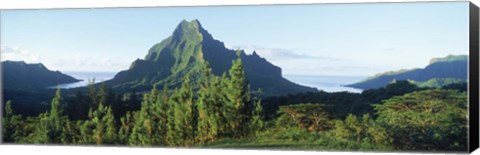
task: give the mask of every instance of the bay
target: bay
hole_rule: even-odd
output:
[[[295,83],[306,86],[314,87],[320,90],[322,90],[326,92],[342,92],[344,91],[357,93],[361,93],[363,90],[345,86],[346,85],[354,83],[362,80],[366,78],[367,77],[357,76],[331,76],[309,75],[284,75],[285,78]]]
[[[363,90],[350,87],[346,87],[345,85],[354,83],[362,80],[367,77],[357,76],[331,76],[309,75],[284,75],[285,78],[295,83],[306,86],[313,87],[326,92],[342,92],[344,91],[357,93],[361,93]],[[95,83],[99,83],[111,79],[115,76],[116,72],[98,72],[76,71],[67,72],[69,71],[63,73],[83,81],[71,83],[61,84],[57,86],[63,89],[66,89],[79,87],[83,87],[88,85],[89,81],[95,79]],[[58,88],[56,86],[52,86],[48,88]]]
[[[116,72],[97,72],[77,71],[73,71],[69,72],[67,71],[68,72],[63,72],[63,73],[71,76],[82,81],[71,83],[61,84],[57,86],[52,86],[48,88],[55,88],[59,87],[63,89],[67,89],[72,88],[87,86],[89,82],[89,80],[91,80],[95,79],[95,83],[99,83],[104,81],[112,79],[115,76]]]

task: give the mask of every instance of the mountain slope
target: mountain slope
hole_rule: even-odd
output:
[[[171,36],[158,43],[151,47],[144,59],[138,59],[133,62],[128,70],[121,71],[112,79],[105,83],[114,87],[113,88],[121,90],[132,90],[143,91],[151,89],[152,85],[157,84],[160,86],[167,82],[172,86],[179,86],[184,76],[189,74],[196,79],[199,75],[204,63],[208,62],[211,66],[213,74],[220,76],[231,68],[232,60],[237,59],[236,51],[225,48],[224,43],[214,39],[201,25],[199,21],[195,20],[188,22],[183,20],[176,28]],[[246,75],[251,85],[252,90],[260,89],[267,94],[272,95],[306,92],[317,91],[316,89],[299,85],[291,82],[282,77],[281,69],[262,58],[254,52],[252,55],[247,55],[242,51],[240,56],[244,64]]]
[[[40,63],[34,64],[28,64],[22,61],[2,61],[3,85],[4,89],[18,90],[23,89],[40,89],[45,88],[49,86],[54,86],[59,84],[76,82],[81,81],[68,75],[62,73],[58,71],[51,71],[47,69],[44,65]]]
[[[424,68],[420,69],[403,70],[397,71],[389,72],[378,74],[363,81],[356,83],[348,85],[346,86],[362,89],[369,89],[383,87],[388,84],[394,80],[412,80],[416,83],[424,83],[420,85],[428,86],[432,85],[439,86],[446,84],[450,84],[453,82],[459,82],[467,80],[468,67],[468,56],[464,55],[450,55],[443,58],[434,58],[431,60],[429,65]]]

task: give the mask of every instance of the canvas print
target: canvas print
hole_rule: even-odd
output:
[[[193,148],[221,148],[283,150],[398,151],[468,151],[468,114],[469,6],[469,2],[429,2],[425,3],[383,3],[337,4],[231,6],[116,8],[28,10],[1,10],[2,119],[2,142],[13,144],[158,147]]]

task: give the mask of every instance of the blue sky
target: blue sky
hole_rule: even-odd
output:
[[[243,49],[250,54],[254,49],[261,56],[283,69],[283,74],[367,76],[386,71],[427,66],[432,57],[442,57],[452,54],[468,54],[468,2],[439,2],[435,3],[386,3],[352,4],[292,5],[264,6],[234,6],[135,8],[82,9],[32,10],[13,10],[1,12],[1,60],[23,60],[31,63],[38,62],[44,63],[49,69],[64,71],[107,71],[116,72],[127,69],[133,60],[144,57],[150,47],[168,37],[181,20],[198,19],[206,30],[210,32],[214,38],[223,42],[230,48]]]

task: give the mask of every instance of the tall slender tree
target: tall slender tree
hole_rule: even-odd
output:
[[[39,115],[39,121],[36,128],[35,133],[36,137],[35,138],[35,143],[45,143],[58,144],[62,142],[62,135],[63,129],[65,122],[61,117],[62,112],[61,105],[62,96],[61,95],[60,88],[57,88],[57,90],[55,96],[52,100],[51,104],[50,111],[43,114]]]
[[[153,129],[152,123],[153,123],[150,118],[150,107],[151,109],[149,96],[148,94],[144,94],[144,95],[140,112],[139,110],[134,117],[135,119],[135,123],[130,136],[129,143],[131,145],[144,146],[148,146],[152,145],[152,141]]]
[[[163,91],[162,91],[157,100],[157,111],[159,114],[160,118],[160,122],[159,126],[160,134],[162,138],[162,143],[163,145],[167,145],[167,138],[168,122],[169,118],[168,120],[169,114],[168,116],[169,106],[169,96],[168,91],[169,93],[168,87],[168,83],[165,82],[164,85]]]
[[[208,139],[212,139],[214,132],[216,132],[211,129],[214,129],[215,115],[215,111],[213,111],[213,95],[210,86],[210,82],[211,68],[208,62],[207,61],[204,65],[203,72],[203,79],[199,84],[200,87],[198,93],[197,107],[198,109],[198,139],[201,143],[205,143]]]
[[[264,118],[263,113],[263,109],[261,104],[261,100],[256,99],[254,110],[252,113],[252,118],[250,126],[250,131],[260,131],[264,129],[264,121],[263,123]]]
[[[173,103],[175,108],[174,113],[174,118],[175,130],[178,134],[178,137],[180,141],[180,145],[185,146],[192,146],[195,142],[197,122],[195,117],[196,113],[196,106],[193,99],[193,92],[192,88],[190,84],[190,77],[187,75],[184,80],[180,89],[172,98]]]
[[[51,133],[50,131],[49,137],[56,143],[62,141],[59,139],[57,139],[61,136],[63,127],[65,122],[63,120],[61,117],[63,111],[61,107],[62,96],[61,95],[60,88],[57,88],[56,94],[51,103],[51,109],[49,115],[49,126]]]
[[[176,101],[176,92],[178,92],[178,90],[176,87],[173,92],[174,92],[171,98],[168,102],[167,119],[167,124],[166,139],[167,145],[172,146],[176,146],[180,145],[180,141],[178,137],[180,134],[180,132],[177,132],[176,127],[177,116],[175,114],[177,110],[178,106],[175,104],[179,104]]]
[[[231,106],[227,109],[232,109],[233,118],[230,118],[230,125],[233,131],[234,137],[239,137],[247,135],[248,129],[249,119],[249,111],[248,107],[250,106],[251,102],[248,83],[246,78],[243,64],[241,58],[241,52],[237,51],[238,60],[233,60],[231,69],[229,71],[229,76],[230,78],[227,84],[227,89],[226,96],[228,100],[228,106]]]
[[[92,121],[94,127],[93,131],[93,135],[92,135],[94,140],[97,145],[106,144],[113,144],[116,142],[117,138],[116,130],[115,126],[115,122],[114,118],[113,113],[110,107],[107,107],[102,104],[104,103],[100,103],[97,110],[93,111],[92,116],[94,117],[91,119],[91,123]]]
[[[51,141],[49,135],[49,134],[51,131],[48,124],[49,124],[49,120],[48,113],[42,113],[36,118],[38,118],[38,122],[36,123],[35,128],[32,139],[33,143],[38,144],[46,144],[51,143]]]
[[[16,141],[15,139],[19,137],[18,133],[22,131],[19,128],[19,126],[21,122],[21,115],[15,115],[11,106],[11,102],[10,100],[6,102],[5,106],[5,110],[4,117],[1,119],[3,120],[2,125],[2,138],[3,138],[2,142],[12,142]]]
[[[121,125],[119,130],[118,137],[119,140],[121,144],[128,144],[128,142],[130,135],[132,129],[134,125],[134,121],[131,112],[127,112],[120,120]]]

